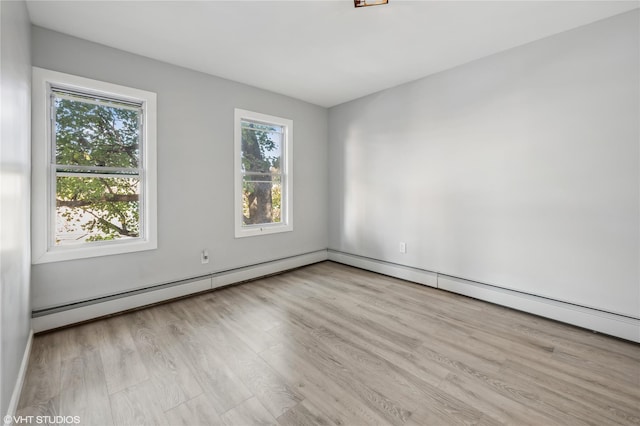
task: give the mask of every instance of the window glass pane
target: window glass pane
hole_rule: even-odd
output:
[[[82,177],[58,176],[56,180],[56,208],[55,245],[68,245],[96,241],[135,238],[140,237],[140,180],[136,177],[129,178],[123,177],[112,178],[94,177]]]
[[[251,225],[277,223],[282,223],[281,205],[282,201],[282,176],[278,174],[246,174],[243,178],[243,226]]]
[[[249,172],[270,173],[281,171],[283,144],[283,135],[284,129],[282,126],[272,125],[251,121],[244,120],[241,122],[242,132],[241,148],[242,154],[242,165],[243,171]]]
[[[55,111],[55,146],[54,151],[56,164],[107,167],[138,168],[140,157],[140,127],[141,109],[128,106],[120,106],[116,104],[98,99],[63,96],[53,92],[53,100]]]

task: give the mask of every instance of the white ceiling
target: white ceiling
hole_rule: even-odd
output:
[[[28,1],[27,6],[33,24],[141,55],[248,84],[327,107],[333,106],[371,93],[416,79],[495,53],[639,7],[640,1],[411,1],[390,0],[388,5],[355,9],[352,0],[298,1]]]

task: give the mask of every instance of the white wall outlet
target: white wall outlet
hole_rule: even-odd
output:
[[[407,246],[405,242],[400,242],[399,247],[400,253],[401,253],[405,254],[407,251]]]
[[[204,249],[201,253],[201,263],[204,264],[208,264],[209,262],[209,255],[208,250]]]

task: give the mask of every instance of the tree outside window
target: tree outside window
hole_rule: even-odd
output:
[[[240,237],[288,231],[292,230],[291,203],[291,148],[293,124],[291,120],[243,110],[236,109],[236,171],[238,178],[236,185],[236,237]]]
[[[54,123],[53,130],[56,177],[55,184],[56,222],[55,231],[55,245],[62,245],[140,237],[140,185],[141,181],[140,164],[141,122],[142,108],[138,105],[131,105],[87,95],[70,94],[53,89],[52,94],[52,104],[54,111]]]
[[[32,231],[32,263],[37,264],[143,251],[157,249],[157,182],[156,159],[157,95],[153,92],[36,67],[32,67]]]

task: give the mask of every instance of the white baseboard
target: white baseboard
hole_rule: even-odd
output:
[[[108,300],[90,303],[77,307],[70,307],[66,309],[32,318],[32,325],[35,333],[69,325],[147,305],[211,289],[211,277],[201,280],[193,281],[159,289],[130,295],[124,295],[120,297],[114,297]]]
[[[117,313],[136,308],[177,298],[231,284],[240,282],[284,271],[290,269],[326,260],[327,256],[326,250],[319,251],[235,269],[230,271],[222,271],[203,278],[179,282],[174,285],[168,284],[159,285],[157,289],[152,287],[142,291],[115,295],[105,298],[37,313],[33,314],[32,323],[33,331],[37,333]]]
[[[14,419],[12,418],[16,415],[21,394],[23,388],[30,356],[33,339],[34,331],[31,329],[27,342],[18,374],[10,402],[8,408],[7,413],[3,416],[3,424],[7,426],[14,422],[5,422],[4,420],[8,418]]]
[[[321,262],[328,259],[327,250],[322,250],[314,252],[273,261],[220,273],[213,276],[212,288],[215,288],[227,285],[257,278],[288,270],[315,263]]]
[[[437,273],[429,271],[391,263],[369,258],[331,250],[328,250],[328,259],[340,263],[383,274],[433,287],[437,287]]]
[[[330,260],[395,277],[475,298],[570,324],[624,339],[640,343],[640,320],[620,315],[575,305],[550,299],[471,281],[437,273],[341,252],[329,250],[328,255]]]
[[[531,313],[613,336],[640,343],[640,320],[606,312],[527,294],[448,276],[438,275],[438,288],[505,306],[522,311]]]
[[[116,295],[112,297],[64,308],[38,316],[34,315],[32,322],[33,332],[40,332],[164,301],[183,296],[265,276],[329,259],[333,261],[468,296],[527,312],[640,343],[640,320],[502,288],[444,275],[434,272],[336,251],[332,250],[319,251],[216,273],[208,277],[179,283],[133,294]]]

